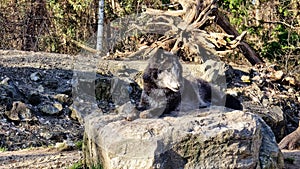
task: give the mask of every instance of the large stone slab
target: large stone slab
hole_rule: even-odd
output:
[[[162,169],[173,168],[179,169],[218,168],[283,168],[283,159],[282,154],[276,143],[274,135],[271,130],[260,117],[251,113],[247,113],[240,111],[225,111],[219,107],[214,107],[210,109],[197,110],[187,113],[178,113],[172,116],[155,119],[139,119],[132,121],[125,121],[122,114],[108,115],[91,114],[85,118],[85,129],[84,148],[85,162],[87,166],[95,166],[101,163],[105,169],[143,169],[158,168]]]

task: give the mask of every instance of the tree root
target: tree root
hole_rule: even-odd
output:
[[[288,135],[281,140],[279,144],[278,144],[280,149],[287,149],[292,150],[296,149],[300,147],[300,124],[299,122],[299,127],[293,132]]]

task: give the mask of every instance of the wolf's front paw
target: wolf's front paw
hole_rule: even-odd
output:
[[[149,110],[145,110],[141,112],[139,116],[141,117],[139,118],[152,118],[153,116]]]
[[[159,109],[151,109],[149,110],[145,110],[140,113],[140,118],[158,118],[163,114],[160,110],[159,112]]]
[[[137,120],[135,119],[139,118],[139,114],[137,111],[130,114],[126,114],[128,115],[125,117],[125,120],[130,121]]]

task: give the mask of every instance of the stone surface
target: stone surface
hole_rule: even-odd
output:
[[[91,114],[85,118],[85,125],[84,148],[85,161],[88,166],[95,165],[102,163],[105,169],[131,168],[129,169],[152,168],[191,168],[189,169],[199,168],[283,168],[283,157],[276,143],[274,135],[271,130],[259,116],[239,111],[226,112],[219,107],[209,109],[196,110],[188,113],[179,113],[167,117],[156,119],[138,119],[131,122],[123,119],[122,114],[108,115]]]
[[[55,115],[59,114],[62,109],[62,105],[59,103],[44,103],[40,105],[39,106],[39,110],[43,113],[49,115]]]
[[[34,115],[32,114],[30,109],[27,106],[27,105],[19,101],[14,101],[12,105],[12,109],[8,111],[5,112],[5,114],[7,117],[9,119],[16,122],[23,121],[30,121],[34,119],[35,119]]]
[[[252,105],[252,104],[248,102],[244,102],[243,104],[245,109],[243,110],[247,111],[251,111],[256,114],[258,115],[266,122],[268,126],[270,126],[275,135],[277,142],[279,142],[286,134],[287,124],[286,119],[284,115],[284,113],[279,106],[274,106],[267,108],[264,107],[260,105]]]

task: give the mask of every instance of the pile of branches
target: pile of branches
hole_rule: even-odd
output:
[[[171,5],[174,10],[161,10],[149,8],[145,8],[145,10],[141,15],[133,17],[129,17],[121,22],[118,20],[111,24],[109,30],[120,30],[119,27],[126,27],[123,25],[129,25],[122,34],[125,35],[129,32],[156,33],[162,35],[153,43],[149,45],[141,46],[137,52],[129,55],[129,57],[139,55],[143,52],[147,54],[149,50],[155,47],[163,48],[164,50],[169,51],[182,57],[183,60],[201,63],[212,56],[219,55],[225,55],[234,51],[233,49],[238,48],[252,65],[264,62],[259,57],[247,43],[243,41],[246,31],[240,34],[232,27],[227,19],[218,9],[217,0],[206,0],[202,1],[194,0],[189,1],[181,0],[171,0]],[[212,24],[218,25],[224,32],[209,32],[205,29]],[[107,38],[111,39],[113,32]],[[110,44],[109,46],[114,46]]]

